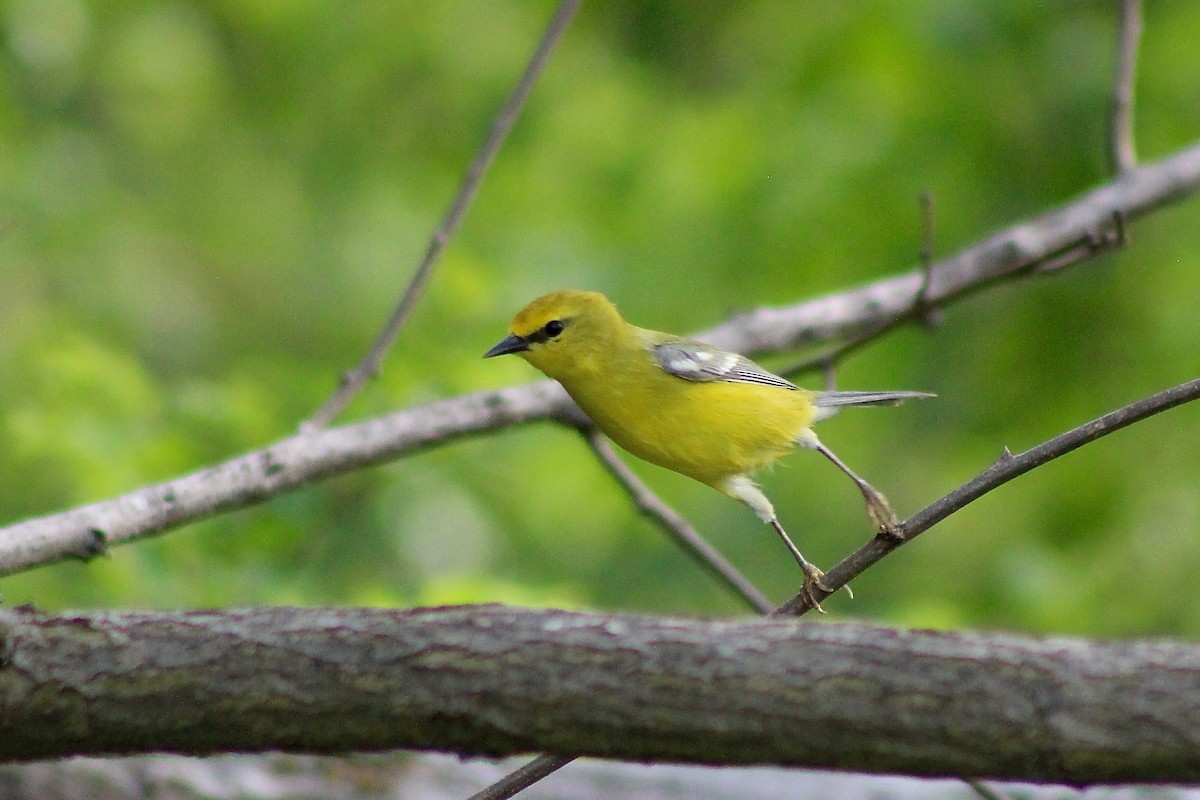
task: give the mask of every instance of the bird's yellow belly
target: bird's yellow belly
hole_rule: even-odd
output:
[[[618,387],[609,385],[599,397],[569,386],[568,391],[605,434],[623,448],[642,459],[711,485],[729,476],[749,473],[767,466],[792,449],[798,435],[813,421],[813,406],[809,392],[752,384],[724,382],[697,383],[680,380],[672,391],[649,393],[634,385]]]

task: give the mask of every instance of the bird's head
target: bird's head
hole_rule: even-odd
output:
[[[515,316],[509,327],[509,335],[485,353],[484,358],[515,353],[550,377],[560,379],[591,369],[601,355],[610,349],[627,326],[614,305],[604,295],[594,292],[567,290],[544,295],[531,302]]]

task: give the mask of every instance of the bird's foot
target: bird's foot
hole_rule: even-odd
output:
[[[838,588],[828,586],[823,579],[826,573],[814,565],[808,563],[804,564],[804,583],[802,594],[809,605],[821,614],[826,613],[818,601],[823,597],[833,594]],[[852,600],[854,596],[853,592],[847,584],[843,587]]]

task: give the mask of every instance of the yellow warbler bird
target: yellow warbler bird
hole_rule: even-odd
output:
[[[799,446],[817,450],[854,481],[866,503],[868,514],[881,531],[891,532],[897,517],[885,497],[852,471],[815,436],[810,425],[834,414],[841,406],[894,404],[907,399],[933,396],[923,392],[814,392],[801,389],[740,355],[686,338],[629,325],[606,297],[596,292],[560,291],[537,298],[517,314],[509,328],[510,335],[491,348],[484,357],[517,354],[561,385],[606,435],[633,455],[699,481],[747,505],[782,538],[804,572],[805,593],[815,603],[814,586],[829,591],[820,581],[824,573],[805,559],[781,526],[770,501],[749,476]]]

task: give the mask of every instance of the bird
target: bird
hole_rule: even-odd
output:
[[[779,521],[773,505],[751,476],[798,447],[816,450],[854,482],[879,533],[895,534],[898,519],[886,497],[853,471],[818,439],[811,426],[847,406],[893,405],[908,399],[932,397],[931,393],[911,391],[806,391],[745,357],[690,338],[637,327],[626,321],[613,303],[600,292],[565,290],[539,296],[516,314],[508,329],[508,335],[484,354],[484,359],[514,353],[560,385],[604,434],[632,455],[700,482],[746,505],[778,534],[803,572],[803,592],[810,604],[820,610],[818,591],[832,593],[822,580],[825,573],[803,556]]]

